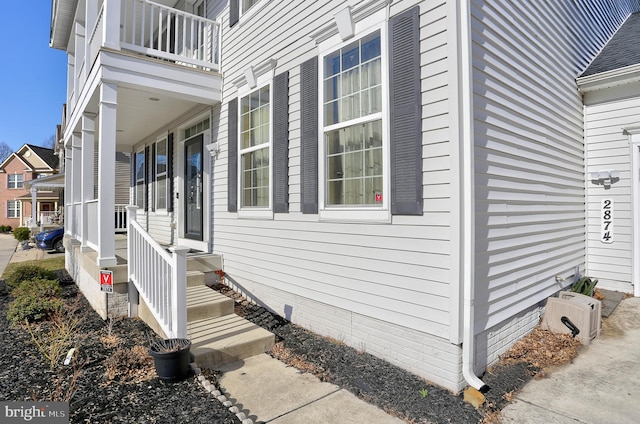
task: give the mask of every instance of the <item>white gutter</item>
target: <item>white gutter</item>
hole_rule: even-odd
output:
[[[462,158],[462,235],[463,319],[462,368],[463,376],[470,385],[481,392],[487,392],[488,386],[476,376],[474,371],[475,347],[475,328],[474,324],[475,310],[474,303],[475,231],[474,172],[473,84],[471,18],[470,0],[461,0],[458,11],[460,26],[460,54],[461,114],[462,138],[461,142]]]

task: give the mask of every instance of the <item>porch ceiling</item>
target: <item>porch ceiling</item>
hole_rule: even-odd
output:
[[[116,139],[118,145],[131,146],[141,141],[189,110],[194,107],[194,103],[176,98],[164,93],[148,91],[133,88],[119,87],[118,92],[117,125],[117,132]]]
[[[204,105],[213,105],[219,103],[221,99],[222,76],[216,72],[205,71],[135,54],[106,50],[101,52],[94,68],[98,68],[96,81],[111,82],[117,84],[116,131],[116,142],[121,148],[132,146],[157,133],[161,129],[173,123],[191,109]],[[92,95],[85,108],[86,112],[98,114],[100,95],[99,85],[95,84]],[[80,121],[76,120],[76,131],[80,131]]]

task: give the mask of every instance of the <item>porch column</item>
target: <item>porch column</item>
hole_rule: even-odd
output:
[[[81,163],[82,163],[81,187],[82,195],[82,209],[80,222],[82,227],[81,244],[81,248],[84,252],[88,247],[87,242],[90,240],[89,233],[95,231],[95,226],[92,226],[92,222],[95,222],[96,217],[89,216],[89,201],[94,199],[94,162],[95,140],[95,115],[90,113],[84,113],[82,117],[82,149],[81,153],[82,157]]]
[[[113,266],[117,264],[115,253],[115,181],[114,171],[116,163],[116,121],[117,99],[117,84],[103,82],[100,87],[98,144],[98,248],[97,265],[102,267],[107,266]],[[109,4],[114,2],[105,2]]]
[[[64,208],[65,232],[67,234],[73,235],[70,224],[73,219],[72,206],[71,208],[72,200],[72,185],[73,177],[72,154],[72,150],[69,145],[69,143],[65,143],[65,181],[63,205]]]
[[[36,227],[37,217],[37,192],[36,188],[32,185],[30,190],[31,192],[31,198],[32,216],[32,220],[30,226],[31,227]]]
[[[72,161],[71,191],[72,201],[71,207],[72,213],[71,222],[72,234],[75,239],[82,237],[82,229],[80,225],[80,210],[82,204],[81,179],[81,171],[82,167],[81,154],[81,134],[75,133],[72,136],[72,156],[75,160]]]

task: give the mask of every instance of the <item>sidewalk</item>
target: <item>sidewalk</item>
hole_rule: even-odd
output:
[[[15,252],[17,246],[17,242],[12,234],[0,234],[0,277],[11,259]]]
[[[313,375],[301,372],[294,368],[290,367],[266,354],[262,354],[217,369],[224,373],[219,382],[222,392],[249,418],[257,423],[290,424],[304,423],[309,424],[324,424],[329,423],[352,424],[370,423],[381,424],[401,424],[405,422],[390,415],[379,408],[360,399],[348,391],[333,384],[322,382]]]
[[[514,398],[515,402],[502,409],[502,423],[534,424],[543,423],[574,424],[581,423],[595,424],[608,423],[630,424],[639,422],[640,417],[640,386],[638,382],[640,371],[640,298],[627,298],[620,303],[609,318],[603,320],[602,334],[583,349],[573,363],[552,370],[547,378],[529,382]]]

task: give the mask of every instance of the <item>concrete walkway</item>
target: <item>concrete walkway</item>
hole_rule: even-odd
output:
[[[222,392],[249,418],[256,422],[279,424],[324,424],[329,423],[352,424],[370,423],[383,424],[401,424],[405,422],[389,415],[382,410],[358,398],[346,390],[330,383],[322,382],[312,375],[288,366],[266,354],[262,354],[219,368],[224,374],[218,382]]]
[[[17,241],[12,234],[0,234],[0,277],[11,259],[15,252],[17,245]]]
[[[535,424],[542,423],[579,424],[633,424],[640,422],[640,386],[637,381],[640,376],[640,298],[630,298],[622,301],[608,318],[603,321],[602,334],[588,346],[583,348],[574,362],[551,371],[548,378],[530,381],[515,397],[515,402],[502,410],[502,423]]]

